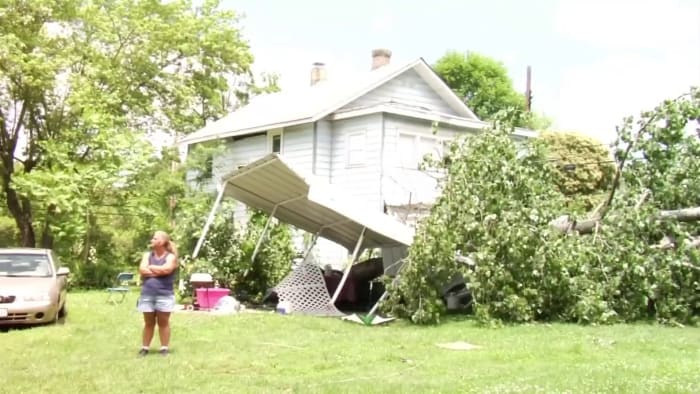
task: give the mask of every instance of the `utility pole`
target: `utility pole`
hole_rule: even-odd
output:
[[[525,94],[526,104],[526,108],[527,112],[531,112],[532,104],[532,100],[531,79],[531,66],[527,65],[526,80],[526,89]]]

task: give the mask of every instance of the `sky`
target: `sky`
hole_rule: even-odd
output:
[[[447,50],[474,51],[495,58],[505,65],[516,89],[524,93],[527,65],[532,67],[533,110],[553,118],[555,129],[582,132],[607,143],[614,140],[615,128],[623,118],[652,108],[664,99],[677,97],[693,86],[700,86],[700,1],[696,0],[579,0],[510,0],[433,0],[427,1],[357,0],[350,2],[299,0],[222,0],[222,6],[241,14],[240,26],[255,58],[253,72],[278,72],[282,89],[292,89],[307,85],[312,62],[325,62],[329,79],[370,70],[372,48],[389,48],[393,53],[392,62],[408,62],[420,57],[433,65]]]

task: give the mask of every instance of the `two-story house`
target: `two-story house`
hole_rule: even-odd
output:
[[[435,178],[419,171],[418,166],[425,153],[441,154],[445,142],[459,135],[478,132],[487,127],[443,81],[422,58],[403,64],[392,64],[390,50],[376,49],[372,53],[370,70],[358,78],[328,75],[322,63],[313,63],[309,87],[296,91],[286,91],[254,97],[248,104],[179,141],[181,148],[212,140],[222,140],[226,149],[213,159],[213,181],[217,182],[223,175],[271,152],[279,153],[290,163],[310,174],[327,181],[355,201],[379,212],[383,211],[409,221],[411,208],[430,206],[438,194]],[[343,264],[347,250],[335,248],[327,242],[318,245],[325,261],[340,259]],[[528,137],[528,131],[520,130],[517,135]]]

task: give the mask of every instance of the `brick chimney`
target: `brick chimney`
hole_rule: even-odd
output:
[[[312,86],[319,82],[327,80],[327,72],[324,63],[320,62],[316,62],[312,64],[310,80],[310,85]]]
[[[389,65],[392,54],[391,50],[387,49],[379,48],[381,49],[376,49],[372,50],[372,70],[374,70],[385,65]]]

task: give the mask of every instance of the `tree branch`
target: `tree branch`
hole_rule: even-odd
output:
[[[24,119],[26,112],[26,105],[24,101],[22,101],[20,110],[19,115],[15,117],[15,121],[13,129],[9,137],[12,142],[15,147],[18,139],[20,129],[23,128]]]
[[[624,152],[617,168],[610,193],[608,198],[603,206],[604,207],[601,212],[600,219],[604,218],[612,204],[617,188],[619,187],[621,175],[629,155],[632,149],[639,141],[644,132],[651,123],[657,121],[659,118],[659,112],[657,111],[641,126],[636,135],[634,140],[627,146]],[[687,93],[679,96],[672,101],[676,102],[684,97],[689,95]]]
[[[628,157],[633,147],[637,144],[643,133],[651,122],[657,120],[657,114],[655,114],[645,122],[639,130],[633,141],[628,144],[617,167],[615,175],[609,195],[602,207],[600,214],[600,219],[604,218],[612,204],[616,191],[619,186],[622,173]]]
[[[688,208],[676,210],[665,211],[661,211],[658,216],[658,220],[673,220],[683,222],[697,221],[700,220],[700,207],[696,207],[692,208]]]
[[[550,226],[554,229],[564,234],[574,232],[581,234],[591,234],[602,219],[597,217],[580,221],[573,220],[567,215],[563,215],[551,221]],[[700,221],[700,207],[693,207],[676,210],[670,210],[660,211],[655,220],[668,220],[684,222]]]

